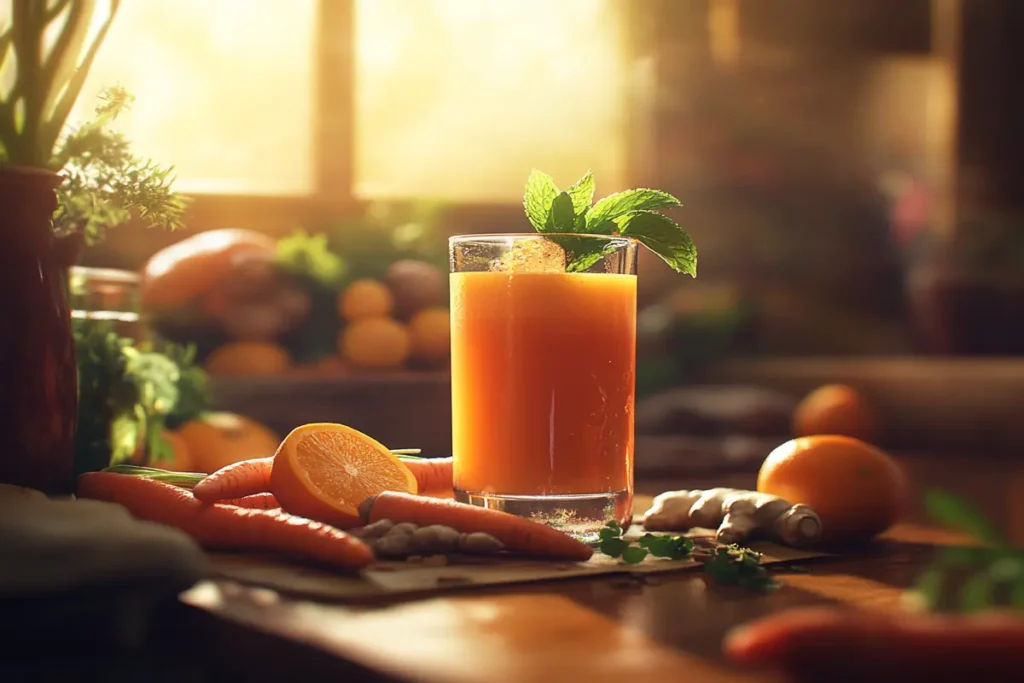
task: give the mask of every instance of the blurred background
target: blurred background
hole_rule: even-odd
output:
[[[228,242],[254,244],[255,259],[222,263],[232,282],[271,293],[280,315],[229,301],[205,307],[170,292],[142,316],[160,334],[197,345],[198,359],[211,373],[216,407],[249,415],[280,432],[316,419],[348,422],[396,447],[420,447],[429,455],[446,455],[450,441],[446,354],[446,237],[457,233],[528,231],[520,200],[531,167],[546,170],[563,187],[593,168],[600,196],[636,185],[663,188],[683,200],[677,218],[700,248],[700,278],[679,277],[648,253],[640,261],[637,472],[758,468],[767,442],[788,433],[794,402],[818,385],[841,381],[856,388],[880,415],[885,445],[914,452],[1019,453],[1024,415],[1024,187],[1024,93],[1016,82],[1024,62],[1018,28],[1024,24],[1024,4],[1016,0],[318,0],[125,0],[81,97],[78,116],[87,117],[101,88],[120,83],[136,98],[117,123],[139,153],[176,167],[178,189],[191,197],[183,231],[121,229],[83,255],[81,266],[139,271],[162,249],[206,232],[241,228]],[[390,322],[341,339],[358,318],[386,310]],[[272,252],[272,269],[297,275],[286,282],[263,267]]]

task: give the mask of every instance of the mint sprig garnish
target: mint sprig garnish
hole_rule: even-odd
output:
[[[681,206],[680,201],[669,193],[649,188],[640,188],[614,193],[594,203],[595,185],[593,174],[589,171],[565,191],[559,189],[550,175],[534,169],[527,180],[524,196],[524,207],[528,220],[539,233],[560,233],[549,237],[566,251],[566,272],[584,272],[617,246],[586,235],[629,236],[653,251],[677,272],[696,276],[697,250],[690,236],[671,218],[658,210]]]

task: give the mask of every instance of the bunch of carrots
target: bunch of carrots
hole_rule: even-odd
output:
[[[376,561],[371,549],[351,529],[383,519],[425,526],[439,523],[465,533],[482,532],[494,536],[511,552],[562,560],[584,561],[591,557],[591,547],[551,527],[496,510],[477,507],[452,501],[452,459],[409,458],[409,451],[392,453],[361,433],[360,435],[383,460],[398,458],[409,483],[359,490],[360,500],[350,500],[306,501],[293,486],[275,485],[284,475],[275,476],[275,462],[280,473],[294,467],[294,458],[287,465],[289,440],[301,429],[320,435],[328,425],[307,425],[289,435],[273,457],[241,461],[209,475],[173,472],[130,466],[118,466],[78,477],[76,496],[121,504],[136,518],[172,526],[184,531],[209,550],[241,551],[287,555],[355,572]],[[346,455],[335,451],[323,453],[333,466]],[[323,498],[322,491],[307,498]],[[325,514],[309,514],[310,509]],[[366,477],[374,482],[381,477]],[[355,432],[339,425],[333,427]]]

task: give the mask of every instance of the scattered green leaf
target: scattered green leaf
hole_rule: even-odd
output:
[[[648,556],[648,550],[642,547],[636,546],[630,546],[623,549],[621,554],[623,561],[629,564],[639,564]]]
[[[600,552],[610,557],[615,558],[620,557],[629,546],[628,542],[618,537],[612,537],[601,540],[599,547]]]

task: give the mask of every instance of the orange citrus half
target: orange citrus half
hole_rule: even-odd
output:
[[[343,528],[359,526],[358,505],[368,497],[388,490],[417,494],[417,484],[414,474],[383,445],[360,431],[341,424],[315,423],[297,427],[281,443],[275,456],[271,477],[271,490],[283,508],[290,513]]]

